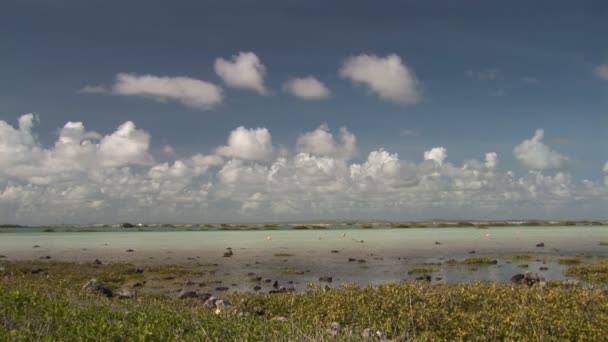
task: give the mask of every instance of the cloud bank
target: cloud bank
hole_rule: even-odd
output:
[[[173,158],[165,162],[157,162],[150,151],[153,138],[130,121],[105,134],[89,131],[82,122],[67,122],[59,131],[55,144],[44,146],[37,140],[35,132],[36,115],[27,114],[20,117],[16,126],[0,120],[0,216],[4,222],[37,223],[150,221],[157,222],[217,222],[340,219],[378,219],[409,220],[438,218],[472,219],[545,218],[568,219],[604,217],[608,201],[608,162],[604,169],[606,181],[576,181],[568,172],[547,170],[561,164],[565,157],[549,149],[542,141],[542,131],[515,147],[516,153],[531,170],[519,176],[508,170],[500,170],[497,153],[489,151],[482,160],[470,159],[459,165],[449,161],[446,147],[435,147],[421,154],[418,160],[402,160],[398,154],[379,148],[369,152],[358,162],[349,161],[357,151],[355,135],[342,127],[335,136],[325,124],[297,139],[292,153],[276,153],[271,134],[266,128],[238,127],[229,134],[226,144],[208,152],[178,158],[172,149],[163,156]]]

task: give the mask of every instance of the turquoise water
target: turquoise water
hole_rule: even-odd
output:
[[[335,278],[332,286],[343,283],[355,283],[361,285],[376,284],[415,278],[407,272],[426,263],[441,263],[432,277],[449,282],[465,282],[479,280],[507,282],[514,273],[528,271],[539,272],[540,266],[548,266],[549,270],[540,272],[549,279],[564,279],[563,266],[556,263],[557,258],[571,255],[608,256],[608,247],[599,245],[599,241],[608,241],[608,227],[596,226],[574,227],[535,227],[505,227],[484,229],[466,228],[349,229],[244,231],[154,231],[54,232],[43,232],[34,229],[0,233],[0,254],[7,260],[38,259],[49,255],[54,260],[86,262],[94,260],[130,262],[138,264],[153,263],[169,263],[216,264],[226,282],[238,283],[234,290],[245,290],[242,280],[247,278],[246,273],[251,272],[283,281],[294,280],[297,288],[309,282],[316,282],[321,275],[331,275]],[[445,261],[451,259],[461,260],[473,256],[490,256],[499,260],[497,265],[476,268],[444,265]],[[519,262],[511,261],[505,256],[524,253],[534,255],[531,261]],[[235,252],[232,258],[224,258],[223,253],[229,246]],[[348,258],[365,259],[364,263],[348,261]],[[289,253],[287,257],[275,256],[276,253]],[[544,242],[544,248],[535,247],[538,242]],[[296,277],[292,271],[305,272]],[[529,264],[526,269],[519,268],[521,264]],[[125,252],[130,248],[135,252]]]

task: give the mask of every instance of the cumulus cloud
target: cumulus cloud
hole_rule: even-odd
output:
[[[543,142],[544,130],[540,129],[537,129],[533,137],[530,139],[525,140],[514,148],[513,153],[516,159],[517,159],[525,166],[533,170],[540,170],[559,169],[565,166],[568,161],[567,157],[551,149]]]
[[[315,78],[316,77],[309,76],[302,78],[293,78],[287,81],[284,85],[284,90],[290,94],[299,98],[312,100],[319,99],[324,99],[330,97],[330,91],[325,84]]]
[[[323,124],[315,130],[311,132],[308,132],[299,137],[297,141],[297,148],[299,152],[314,154],[314,155],[331,157],[341,159],[351,159],[356,153],[356,136],[350,132],[345,128],[340,128],[340,143],[336,141],[327,124]]]
[[[497,153],[493,152],[490,152],[485,154],[485,161],[484,165],[490,170],[494,170],[496,167],[498,163],[498,158]]]
[[[200,222],[335,219],[383,219],[404,220],[437,218],[492,219],[543,217],[562,219],[602,217],[608,204],[608,187],[604,180],[579,182],[566,172],[529,171],[520,176],[510,171],[502,172],[496,169],[497,155],[489,151],[483,160],[465,160],[461,166],[448,162],[446,148],[436,147],[425,152],[425,162],[402,160],[398,154],[381,148],[371,151],[363,162],[349,162],[344,158],[354,147],[354,136],[344,129],[336,140],[325,125],[300,137],[294,155],[274,153],[269,132],[265,129],[236,128],[230,135],[227,145],[216,149],[222,155],[197,153],[188,157],[173,156],[166,162],[155,162],[149,155],[150,135],[128,121],[114,131],[102,134],[87,130],[83,122],[68,122],[59,129],[55,143],[45,147],[36,137],[36,116],[28,114],[22,116],[14,126],[0,119],[0,217],[7,221],[34,223],[156,221]],[[608,162],[604,169],[608,179]]]
[[[403,104],[415,104],[421,101],[422,96],[419,83],[412,70],[405,64],[397,54],[390,54],[385,57],[363,54],[348,58],[344,63],[340,70],[341,77],[351,80],[353,83],[366,85],[371,93],[377,94],[380,98]]]
[[[236,158],[246,160],[271,160],[274,154],[274,149],[270,132],[265,128],[248,129],[241,126],[231,132],[226,146],[223,146],[216,149],[216,153],[223,156]]]
[[[443,147],[435,147],[430,150],[424,152],[424,159],[427,160],[431,160],[435,162],[439,165],[442,165],[444,161],[447,157],[447,149]]]
[[[601,64],[603,65],[598,65],[598,66],[594,68],[594,72],[595,76],[603,80],[608,80],[608,64]]]
[[[131,121],[127,121],[119,127],[113,134],[103,137],[100,142],[97,153],[99,160],[103,166],[112,167],[117,167],[130,164],[135,164],[148,165],[152,163],[152,158],[148,152],[150,141],[150,137],[148,133],[142,130],[136,128],[135,124]]]
[[[222,88],[210,82],[187,77],[163,77],[151,75],[138,75],[126,73],[118,73],[112,88],[112,93],[116,95],[131,96],[141,96],[151,98],[163,102],[169,100],[174,100],[186,106],[198,109],[207,110],[216,106],[222,102]]]
[[[262,95],[268,95],[269,91],[264,84],[264,79],[266,72],[266,68],[261,62],[257,55],[252,52],[242,52],[233,56],[230,60],[222,58],[217,58],[215,62],[215,73],[223,80],[225,84],[231,87],[253,90]]]

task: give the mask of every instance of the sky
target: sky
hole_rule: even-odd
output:
[[[608,219],[608,4],[604,1],[331,1],[226,1],[4,0],[0,5],[0,219],[3,223],[192,222],[262,222],[318,220],[547,219]]]

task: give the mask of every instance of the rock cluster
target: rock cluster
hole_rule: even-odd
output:
[[[544,277],[535,273],[529,272],[525,272],[527,273],[521,274],[521,273],[513,275],[511,278],[511,282],[518,285],[525,285],[529,286],[538,285],[542,286],[546,285]]]

